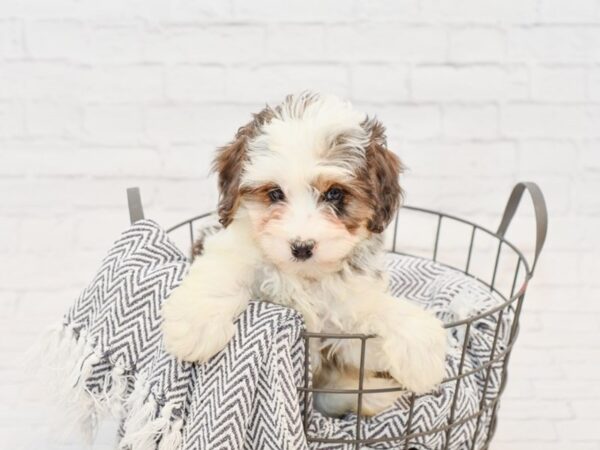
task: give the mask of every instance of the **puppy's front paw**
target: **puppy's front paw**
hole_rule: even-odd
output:
[[[165,347],[168,352],[182,360],[192,362],[205,362],[223,349],[232,338],[235,333],[235,326],[231,321],[207,320],[199,320],[195,322],[183,319],[181,320],[165,320],[163,328]]]
[[[165,347],[168,352],[182,360],[192,362],[205,362],[224,348],[231,339],[235,333],[235,327],[230,316],[215,311],[214,302],[192,298],[185,298],[176,290],[163,306],[163,323],[162,327],[164,338]]]
[[[399,334],[395,333],[384,336],[383,349],[390,363],[390,375],[403,386],[417,394],[422,394],[430,391],[443,380],[445,372],[446,340],[446,333],[440,320],[423,311],[399,326]]]

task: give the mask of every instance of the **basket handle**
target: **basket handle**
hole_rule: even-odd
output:
[[[531,268],[532,275],[546,239],[548,224],[548,217],[546,203],[541,190],[537,184],[533,182],[519,182],[514,187],[505,208],[497,233],[500,237],[504,237],[509,226],[520,203],[524,191],[527,190],[532,198],[536,221],[536,239],[534,259]]]
[[[130,223],[133,224],[138,221],[144,219],[144,215],[143,208],[141,200],[140,189],[137,187],[132,187],[127,189],[127,194],[128,206],[130,218]]]

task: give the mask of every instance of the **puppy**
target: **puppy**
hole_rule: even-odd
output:
[[[303,93],[287,97],[278,107],[266,107],[236,133],[233,142],[218,150],[213,166],[218,176],[220,195],[218,211],[223,229],[203,242],[203,253],[192,265],[187,276],[166,302],[163,309],[163,329],[167,351],[184,361],[204,362],[225,347],[235,332],[234,321],[252,299],[266,300],[294,308],[304,315],[307,330],[316,332],[372,334],[378,336],[367,341],[364,389],[375,389],[401,386],[418,394],[429,391],[444,378],[445,333],[439,320],[409,302],[390,296],[383,263],[383,231],[395,215],[401,194],[398,178],[402,168],[401,162],[386,146],[385,130],[381,123],[355,110],[349,103],[334,97]],[[338,389],[357,389],[361,354],[359,339],[311,339],[310,351],[315,387]],[[316,408],[329,415],[340,415],[357,409],[357,395],[324,393],[315,396]],[[361,414],[373,415],[391,405],[400,392],[364,394]]]

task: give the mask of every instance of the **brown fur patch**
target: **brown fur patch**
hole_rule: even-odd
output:
[[[372,199],[373,214],[369,221],[367,226],[369,230],[375,233],[381,233],[393,218],[398,208],[402,195],[402,190],[399,184],[399,176],[403,170],[402,162],[394,153],[387,149],[384,126],[378,120],[367,118],[362,125],[370,134],[370,142],[366,150],[366,167],[359,176],[370,188],[370,195]]]
[[[320,356],[321,362],[319,371],[314,374],[313,381],[315,388],[330,386],[330,388],[332,383],[337,384],[343,384],[342,378],[356,382],[351,384],[357,386],[360,373],[359,368],[343,364],[335,352],[332,352],[330,346],[321,349]],[[364,374],[365,378],[376,378],[393,380],[393,377],[387,371],[373,371],[365,370]],[[368,415],[367,411],[363,411],[364,414]]]
[[[278,187],[276,184],[267,184],[251,188],[246,187],[241,189],[240,193],[240,197],[251,203],[261,203],[267,210],[263,216],[258,226],[258,231],[262,232],[266,225],[272,220],[277,220],[281,218],[282,214],[282,209],[283,203],[277,204],[273,204],[269,196],[270,191]]]
[[[203,253],[204,249],[204,237],[201,237],[194,242],[192,248],[192,261],[195,257],[199,256]]]
[[[387,148],[384,126],[378,120],[367,118],[361,125],[369,134],[369,142],[365,150],[365,165],[357,169],[356,178],[350,182],[338,183],[334,180],[316,180],[314,185],[321,193],[336,184],[344,190],[345,196],[343,207],[336,211],[335,218],[343,223],[350,233],[355,233],[357,229],[363,227],[374,233],[381,233],[394,217],[402,196],[402,192],[399,182],[399,176],[403,168],[399,158]],[[345,136],[338,136],[334,141],[339,143],[344,141]],[[331,157],[335,158],[344,157],[334,152]]]
[[[213,162],[213,171],[218,172],[218,183],[220,196],[218,210],[220,222],[224,227],[228,226],[231,222],[239,205],[240,197],[240,183],[243,166],[247,159],[247,147],[249,140],[256,136],[260,127],[271,120],[275,114],[273,110],[268,106],[260,112],[253,115],[253,120],[238,130],[234,140],[227,145],[218,149],[216,156]]]
[[[349,231],[353,232],[359,228],[367,226],[369,219],[373,213],[373,207],[368,188],[369,187],[358,178],[348,185],[348,194],[349,198],[346,206],[345,213],[342,219]]]
[[[202,255],[204,251],[206,238],[215,234],[221,231],[222,226],[214,224],[207,224],[198,229],[196,237],[192,244],[191,253],[191,257],[192,261],[198,256]]]
[[[311,181],[311,185],[315,190],[321,194],[325,192],[334,186],[338,186],[343,187],[342,182],[334,179],[328,178],[320,176]]]
[[[370,203],[366,194],[368,188],[362,185],[361,180],[345,181],[340,181],[323,177],[319,177],[312,182],[312,187],[318,191],[321,201],[324,194],[330,189],[334,187],[341,189],[344,194],[344,198],[341,205],[332,206],[330,209],[330,221],[336,225],[340,224],[346,228],[350,233],[355,233],[358,228],[366,225],[367,221],[371,214]]]
[[[261,232],[263,231],[267,224],[273,220],[280,220],[283,214],[282,207],[283,209],[283,205],[277,205],[268,210],[266,215],[262,217],[260,222],[258,226],[258,231]]]
[[[259,186],[251,187],[245,187],[240,189],[240,195],[249,200],[252,201],[263,203],[266,205],[270,205],[271,201],[269,197],[269,192],[274,189],[278,187],[275,183],[268,183]]]
[[[375,378],[377,378],[388,379],[393,380],[393,377],[388,373],[390,372],[377,371],[379,372],[372,372],[372,376]]]
[[[309,105],[313,103],[319,98],[319,94],[308,92],[308,91],[300,94],[299,96],[289,95],[285,98],[281,105],[278,105],[275,109],[276,113],[280,113],[284,110],[292,117],[297,118],[301,118]]]

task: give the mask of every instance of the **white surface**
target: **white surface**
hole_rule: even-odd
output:
[[[65,449],[49,443],[37,427],[48,419],[37,403],[18,406],[16,390],[29,378],[13,362],[42,327],[57,321],[92,274],[107,247],[128,222],[124,188],[140,185],[147,215],[167,225],[215,205],[215,182],[206,176],[213,148],[227,141],[253,111],[293,90],[312,88],[347,96],[368,112],[379,115],[389,129],[389,143],[411,169],[404,178],[408,203],[442,209],[495,228],[513,183],[527,178],[538,182],[547,196],[551,221],[547,245],[524,308],[522,332],[512,359],[510,379],[500,413],[500,425],[492,450],[549,449],[600,450],[598,405],[600,401],[600,286],[598,266],[600,239],[600,6],[597,0],[465,0],[446,2],[440,0],[318,1],[275,1],[108,0],[3,0],[0,6],[0,410],[0,438],[5,448]],[[521,243],[531,243],[532,216],[529,205],[521,210],[512,235]],[[96,448],[111,448],[111,433],[104,431]]]

